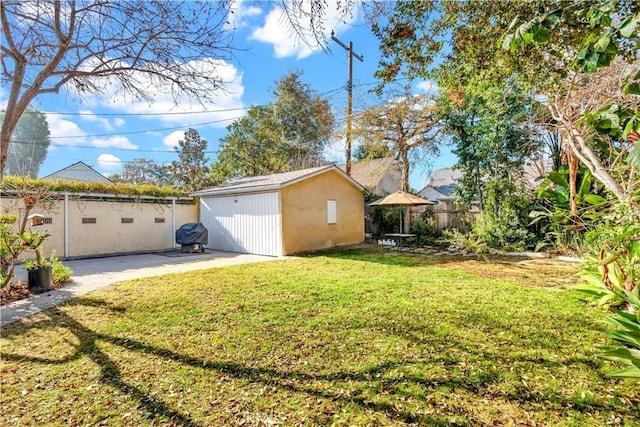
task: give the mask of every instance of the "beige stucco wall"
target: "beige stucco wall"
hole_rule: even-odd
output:
[[[364,198],[363,193],[335,171],[329,171],[324,173],[285,187],[281,191],[282,235],[282,245],[283,255],[328,248],[341,245],[358,243],[364,240]],[[337,223],[333,224],[327,224],[327,200],[336,200]]]
[[[139,200],[115,201],[90,200],[70,195],[68,204],[69,212],[68,257],[73,257],[169,249],[172,245],[173,238],[172,221],[172,201],[143,202]],[[35,231],[46,231],[51,235],[44,246],[44,253],[48,256],[54,249],[59,258],[64,257],[64,199],[55,199],[47,202],[46,206],[35,208],[32,213],[39,213],[50,219],[51,223],[31,228]],[[195,202],[190,204],[176,203],[176,229],[186,222],[198,222],[198,206]],[[0,201],[3,214],[13,214],[23,218],[22,203],[18,200],[4,197]],[[95,218],[95,223],[83,223],[83,218]],[[133,223],[123,223],[122,218],[133,218]],[[21,259],[33,257],[33,254],[24,254]],[[163,218],[165,222],[156,222],[156,218]]]

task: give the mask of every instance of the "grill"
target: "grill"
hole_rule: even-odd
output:
[[[181,244],[181,252],[204,252],[204,245],[208,244],[208,231],[202,223],[186,223],[176,230],[176,243]]]

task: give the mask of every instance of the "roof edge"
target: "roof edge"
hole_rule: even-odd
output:
[[[225,188],[217,189],[214,187],[189,193],[189,196],[193,197],[220,196],[230,196],[236,194],[246,194],[278,191],[283,188],[324,173],[333,170],[346,179],[349,183],[363,193],[365,188],[333,163],[324,167],[321,167],[311,172],[278,184],[260,185],[250,186],[252,187],[234,188],[227,189]]]
[[[359,183],[354,179],[343,171],[335,164],[330,164],[323,168],[314,171],[299,177],[292,179],[281,184],[280,188],[288,186],[309,178],[316,176],[331,170],[335,170],[339,174],[345,178],[346,178],[348,182],[361,191],[364,192],[365,188]]]

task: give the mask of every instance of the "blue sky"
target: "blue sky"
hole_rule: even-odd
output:
[[[377,41],[360,15],[348,16],[340,20],[328,17],[325,24],[327,38],[331,53],[312,48],[299,41],[288,29],[277,2],[246,2],[235,4],[230,25],[235,28],[234,47],[238,48],[233,61],[216,63],[223,78],[227,83],[215,102],[205,106],[207,113],[193,112],[202,110],[201,105],[191,111],[187,101],[175,107],[171,98],[160,93],[153,104],[122,99],[117,92],[79,99],[68,93],[38,97],[32,106],[47,113],[52,140],[47,157],[40,170],[39,176],[44,176],[81,160],[105,175],[120,171],[125,163],[136,158],[150,158],[159,163],[168,163],[178,158],[173,148],[189,127],[196,128],[202,137],[208,141],[208,158],[215,160],[219,139],[226,134],[226,126],[243,115],[248,106],[265,104],[271,99],[274,82],[291,70],[303,71],[301,80],[329,100],[339,123],[344,126],[348,56],[345,50],[330,39],[330,34],[333,29],[337,37],[346,44],[352,41],[356,53],[364,56],[364,63],[354,59],[353,68],[354,91],[353,106],[354,112],[382,101],[370,91],[377,84],[373,75],[377,67],[379,58]],[[427,166],[417,165],[410,175],[410,185],[416,189],[422,188],[430,172]],[[340,164],[344,163],[344,141],[333,141],[327,149],[327,159]],[[456,159],[445,146],[440,156],[431,160],[433,169],[452,166]],[[429,82],[416,82],[416,93],[430,86]]]

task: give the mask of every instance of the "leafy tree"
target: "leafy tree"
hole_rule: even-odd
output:
[[[36,178],[40,167],[46,158],[48,147],[50,143],[50,134],[47,120],[45,114],[30,107],[25,112],[18,122],[14,130],[9,143],[7,153],[7,174],[11,175],[28,176],[32,178]],[[6,116],[2,114],[2,121]]]
[[[483,210],[490,182],[505,180],[515,184],[523,173],[523,166],[528,157],[534,153],[536,147],[529,138],[528,129],[524,126],[527,115],[528,97],[522,94],[518,81],[506,79],[500,84],[486,80],[481,76],[472,78],[467,82],[461,81],[458,73],[441,70],[439,77],[442,93],[438,100],[438,111],[444,127],[444,131],[451,136],[454,147],[453,151],[458,157],[457,168],[464,172],[458,192],[464,202],[469,203],[478,200]],[[499,200],[493,206],[497,215]]]
[[[628,104],[630,94],[638,93],[640,75],[637,71],[620,75],[627,80],[623,90],[626,97],[594,109],[590,126],[583,126],[582,116],[566,121],[552,105],[556,99],[567,100],[566,95],[579,93],[586,94],[583,85],[586,80],[580,70],[592,71],[612,62],[616,55],[636,61],[639,3],[631,1],[587,1],[578,2],[422,2],[400,1],[386,5],[386,19],[379,19],[372,24],[384,55],[377,74],[387,84],[401,74],[410,77],[429,77],[433,72],[433,64],[436,59],[442,60],[440,68],[453,68],[464,75],[483,74],[488,81],[500,82],[498,77],[513,74],[526,83],[539,98],[544,98],[557,125],[565,127],[564,138],[566,158],[576,172],[578,162],[585,164],[596,178],[619,199],[624,200],[629,194],[629,186],[607,166],[607,157],[613,153],[597,152],[594,148],[603,137],[589,138],[595,133],[620,141],[640,131],[640,120]],[[573,104],[583,112],[588,109],[575,98]],[[621,149],[631,153],[632,143]],[[615,120],[611,114],[613,110],[620,111]],[[526,47],[526,55],[520,54],[522,47]],[[640,156],[640,149],[630,159]],[[572,179],[571,185],[575,194],[575,183]],[[444,50],[445,42],[451,51]],[[525,18],[526,23],[517,26]]]
[[[640,4],[633,0],[589,0],[577,2],[550,2],[544,7],[539,8],[534,14],[526,17],[518,16],[512,21],[508,32],[502,37],[502,47],[516,54],[544,45],[546,52],[554,52],[552,60],[562,60],[566,69],[575,65],[585,72],[595,72],[598,68],[610,65],[618,57],[636,59],[640,41],[639,35],[640,19]],[[566,39],[566,34],[573,34],[571,40]]]
[[[393,156],[393,153],[389,146],[383,143],[379,142],[375,142],[368,139],[364,139],[356,148],[354,152],[353,156],[356,161],[359,161],[367,159],[379,159]]]
[[[20,118],[34,99],[41,94],[56,93],[65,87],[78,96],[89,95],[115,90],[121,93],[152,101],[159,85],[177,96],[185,95],[197,100],[211,99],[215,92],[223,83],[217,69],[230,49],[231,32],[225,29],[229,2],[200,2],[182,1],[176,2],[125,0],[110,2],[98,0],[80,0],[63,2],[56,0],[27,1],[9,0],[1,2],[0,15],[3,30],[2,45],[2,80],[7,89],[6,115],[0,133],[0,181],[3,175],[7,157],[9,140]]]
[[[433,101],[427,96],[406,94],[391,100],[385,104],[367,108],[356,116],[356,122],[354,126],[354,135],[365,141],[364,145],[371,151],[392,153],[402,166],[402,191],[409,191],[408,181],[412,154],[415,158],[417,151],[434,154],[438,152],[438,147],[434,142],[438,132],[438,121],[435,115]]]
[[[288,157],[287,147],[282,143],[280,131],[270,107],[258,106],[249,108],[246,116],[236,121],[227,127],[228,134],[221,139],[221,145],[217,160],[212,166],[212,178],[214,182],[221,182],[228,178],[260,175],[284,171],[287,167]]]
[[[184,139],[180,140],[176,149],[179,157],[179,161],[173,161],[170,167],[172,174],[172,178],[178,188],[184,189],[190,192],[200,190],[210,184],[208,173],[209,168],[207,163],[209,159],[205,156],[208,143],[205,139],[201,138],[196,129],[189,129],[185,134]]]
[[[164,186],[169,184],[171,179],[171,172],[169,166],[161,165],[157,164],[153,159],[137,158],[125,164],[121,173],[111,175],[110,179],[115,182],[121,182],[137,184],[152,184],[160,186]]]
[[[302,73],[298,71],[288,73],[277,82],[273,94],[275,99],[271,105],[272,113],[275,117],[275,121],[279,126],[282,140],[288,142],[290,149],[291,164],[300,163],[304,158],[321,159],[326,142],[334,130],[335,122],[329,102],[320,96],[307,84],[300,81]]]
[[[228,134],[221,139],[221,145],[217,160],[212,167],[212,176],[214,181],[219,182],[231,177],[258,175],[299,169],[324,164],[322,153],[326,142],[332,134],[335,124],[333,115],[328,101],[315,93],[309,85],[301,82],[299,72],[290,72],[278,81],[273,94],[275,99],[267,105],[251,107],[246,116],[236,121],[227,127]]]

